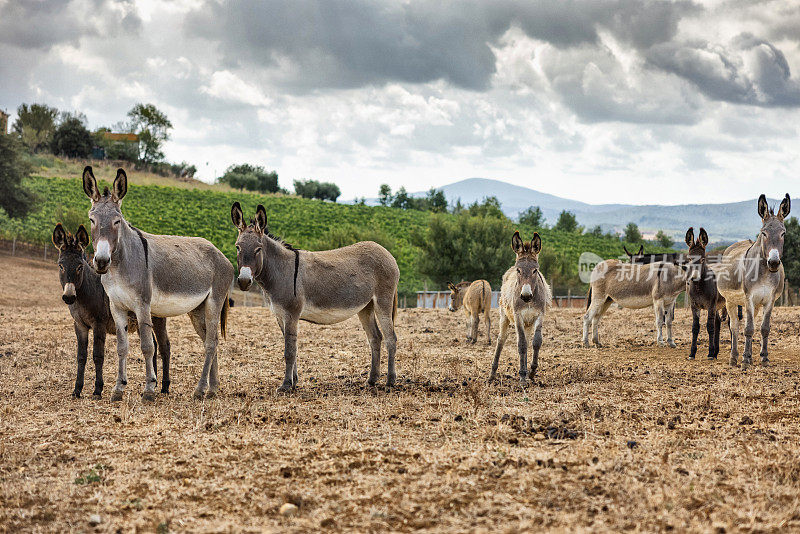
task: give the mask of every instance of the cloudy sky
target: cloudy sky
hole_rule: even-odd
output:
[[[800,0],[689,1],[593,0],[492,1],[244,0],[224,4],[211,0],[138,1],[72,0],[0,0],[0,107],[12,112],[22,102],[40,102],[85,113],[92,128],[117,123],[136,102],[151,102],[166,112],[175,127],[165,151],[169,160],[194,162],[204,179],[211,179],[232,162],[254,162],[278,171],[284,188],[298,178],[334,180],[342,187],[343,199],[375,195],[380,182],[418,191],[469,177],[493,178],[588,202],[675,203],[744,200],[765,192],[772,197],[800,194],[798,124],[800,117]]]

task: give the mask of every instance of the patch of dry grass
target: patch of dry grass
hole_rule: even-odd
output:
[[[773,314],[772,366],[744,371],[727,366],[727,359],[687,361],[691,316],[679,309],[675,324],[678,349],[654,348],[650,311],[610,310],[601,326],[606,349],[580,349],[580,310],[554,310],[546,321],[536,385],[521,390],[514,377],[518,360],[511,342],[501,359],[501,384],[486,385],[492,356],[482,328],[476,346],[463,343],[463,315],[434,310],[399,310],[398,388],[364,389],[369,359],[365,336],[356,318],[334,326],[302,325],[299,345],[300,388],[290,397],[274,394],[282,378],[282,338],[266,308],[232,308],[228,339],[220,345],[221,397],[200,403],[190,398],[202,365],[202,346],[185,317],[168,321],[173,350],[173,392],[151,404],[142,404],[143,361],[137,348],[129,359],[129,392],[119,405],[107,401],[116,374],[115,342],[108,342],[104,400],[71,399],[76,344],[66,306],[60,303],[56,269],[52,266],[0,257],[0,321],[0,530],[203,531],[415,530],[495,531],[500,530],[798,530],[800,525],[798,309],[779,309]],[[300,506],[297,516],[282,517],[278,509],[288,501]],[[88,522],[94,513],[103,521],[94,528]]]

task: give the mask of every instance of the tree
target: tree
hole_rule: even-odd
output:
[[[543,228],[544,224],[544,216],[540,207],[536,206],[531,206],[519,214],[519,223],[530,226],[534,228]]]
[[[396,208],[405,209],[412,209],[413,203],[404,186],[401,186],[397,193],[393,196],[391,206]]]
[[[624,234],[624,240],[629,243],[638,243],[642,241],[642,235],[637,226],[634,222],[629,222],[625,229]]]
[[[591,235],[598,237],[602,237],[603,233],[601,225],[597,225],[591,229],[589,233]]]
[[[782,260],[784,266],[786,279],[790,286],[796,288],[800,287],[800,224],[796,217],[792,217],[785,221],[786,232]]]
[[[144,104],[138,103],[127,113],[130,120],[129,129],[139,135],[139,159],[143,162],[149,164],[163,159],[164,155],[161,149],[163,143],[169,139],[169,130],[174,127],[165,114],[159,110],[152,104]]]
[[[578,224],[575,214],[564,209],[559,215],[558,219],[553,229],[571,233],[582,233],[582,228]]]
[[[500,201],[494,196],[490,196],[485,198],[479,203],[477,201],[469,205],[466,211],[470,216],[477,217],[489,217],[507,220],[507,218],[502,211]]]
[[[429,277],[437,286],[444,287],[447,282],[483,278],[489,280],[491,284],[499,286],[502,275],[514,261],[514,255],[510,245],[512,230],[508,220],[492,217],[474,217],[464,214],[457,217],[446,217],[440,214],[436,214],[431,217],[427,231],[413,235],[411,240],[422,250],[417,264],[421,275]]]
[[[437,213],[443,213],[447,212],[448,204],[447,199],[443,191],[439,189],[431,188],[428,192],[426,198],[426,206],[427,210]]]
[[[656,240],[659,245],[666,248],[671,248],[674,244],[673,239],[662,230],[659,230],[656,235]]]
[[[274,171],[266,171],[263,167],[249,164],[239,164],[228,167],[223,176],[218,180],[222,183],[225,183],[236,189],[255,191],[263,193],[273,193],[278,192],[279,188],[278,183],[278,174]]]
[[[94,144],[92,136],[82,120],[77,116],[69,116],[68,114],[56,129],[52,137],[51,148],[52,152],[57,155],[64,155],[75,158],[87,158],[91,153]]]
[[[389,206],[392,202],[393,199],[390,186],[387,184],[381,184],[379,188],[378,199],[380,206]]]
[[[308,180],[294,180],[295,193],[304,198],[312,198],[322,200],[330,200],[335,202],[341,193],[339,188],[335,183],[329,182],[320,182],[316,180],[306,179]]]
[[[24,217],[30,210],[35,199],[34,195],[28,190],[22,186],[22,181],[30,172],[30,168],[22,157],[23,149],[20,142],[11,135],[0,134],[0,206],[10,217],[17,218]]]
[[[56,127],[56,121],[60,112],[56,108],[48,106],[44,104],[21,104],[17,110],[17,117],[11,129],[17,134],[24,145],[30,150],[34,152],[50,147],[51,139]]]

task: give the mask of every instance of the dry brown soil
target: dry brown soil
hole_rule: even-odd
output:
[[[719,361],[686,361],[691,324],[686,310],[677,311],[675,349],[655,347],[650,311],[610,310],[601,330],[607,349],[584,349],[579,346],[580,310],[553,310],[546,319],[539,373],[534,384],[523,390],[513,376],[518,362],[512,335],[501,359],[502,383],[486,385],[492,354],[482,327],[478,345],[465,345],[463,316],[438,310],[399,310],[398,386],[390,390],[364,388],[369,362],[366,339],[356,318],[334,326],[302,325],[299,346],[300,387],[291,396],[274,393],[282,377],[282,341],[277,324],[265,308],[232,308],[228,339],[220,344],[221,396],[201,402],[191,398],[202,363],[202,346],[185,317],[168,320],[173,350],[173,392],[151,404],[142,404],[143,364],[135,337],[129,365],[130,382],[124,402],[112,404],[108,398],[116,373],[115,341],[108,341],[104,398],[91,400],[93,365],[89,362],[84,399],[70,399],[74,379],[75,337],[53,265],[1,256],[0,271],[0,531],[412,531],[620,531],[800,531],[800,398],[799,309],[781,308],[773,314],[770,367],[730,368],[725,343]],[[285,517],[278,512],[287,501],[299,506],[296,516]]]

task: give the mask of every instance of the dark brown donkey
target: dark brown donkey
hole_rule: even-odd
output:
[[[396,381],[395,356],[397,339],[394,327],[397,304],[397,288],[399,280],[399,269],[393,256],[379,244],[367,241],[332,250],[313,252],[296,249],[268,233],[265,207],[259,204],[255,218],[246,226],[240,204],[236,201],[231,208],[232,222],[239,232],[236,244],[239,269],[238,284],[242,290],[247,290],[254,280],[260,285],[284,335],[285,378],[278,390],[284,392],[294,388],[298,380],[296,359],[298,323],[302,320],[319,324],[334,324],[345,320],[357,314],[369,340],[372,357],[368,385],[376,384],[380,370],[380,345],[383,337],[388,354],[387,385],[392,386]]]
[[[697,340],[700,328],[700,310],[708,310],[706,326],[709,338],[709,346],[708,359],[716,359],[719,352],[720,327],[722,322],[727,320],[727,314],[724,297],[718,292],[715,272],[707,262],[706,249],[709,241],[707,233],[702,226],[695,241],[693,227],[689,227],[685,237],[685,242],[689,248],[683,268],[687,271],[687,292],[690,299],[693,319],[692,328],[692,344],[689,359],[694,359],[697,351]]]
[[[102,286],[100,278],[88,262],[85,251],[89,243],[89,235],[82,224],[74,236],[66,232],[59,222],[53,232],[53,243],[59,250],[58,262],[60,282],[63,290],[62,299],[68,306],[74,321],[74,327],[77,340],[77,374],[73,397],[79,398],[84,385],[85,368],[88,356],[88,341],[89,331],[93,331],[93,341],[92,354],[95,367],[95,385],[93,397],[100,398],[104,383],[102,375],[105,351],[106,334],[115,335],[116,330],[109,304],[109,300]],[[153,329],[157,346],[157,352],[161,352],[163,366],[162,385],[162,393],[168,393],[170,349],[165,319],[152,317]],[[129,319],[128,329],[135,332],[138,328],[134,317]]]

